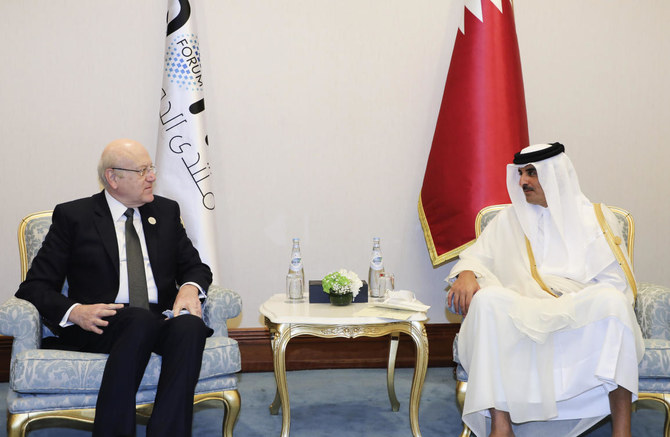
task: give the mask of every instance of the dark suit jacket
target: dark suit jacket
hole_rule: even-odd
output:
[[[35,257],[24,281],[15,296],[29,301],[35,305],[49,326],[58,326],[67,310],[76,302],[84,304],[113,303],[117,295],[119,284],[119,252],[114,225],[103,191],[90,197],[57,205],[52,216],[52,224],[41,248]],[[187,236],[180,220],[180,210],[176,201],[154,195],[154,201],[139,208],[151,267],[158,290],[158,310],[171,309],[180,284],[194,281],[206,291],[211,283],[212,273],[208,266],[202,262],[197,251]],[[67,297],[60,293],[66,278],[69,288]]]

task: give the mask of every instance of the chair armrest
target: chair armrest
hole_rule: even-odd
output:
[[[638,321],[645,339],[649,338],[670,340],[670,288],[655,284],[642,282],[637,284],[638,291],[635,309]]]
[[[14,337],[12,348],[12,361],[17,354],[25,350],[36,349],[40,347],[42,330],[42,325],[39,313],[35,306],[25,300],[14,297],[13,296],[0,306],[0,334]]]
[[[203,319],[207,325],[215,331],[213,336],[228,336],[227,324],[227,320],[236,317],[241,313],[242,307],[242,301],[240,295],[233,291],[216,285],[211,285],[207,292],[207,298],[203,306]]]

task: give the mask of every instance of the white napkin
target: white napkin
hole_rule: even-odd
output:
[[[386,298],[382,301],[378,302],[372,302],[372,305],[390,308],[407,310],[412,311],[425,312],[431,307],[422,303],[416,299],[414,292],[407,290],[399,290],[395,291],[389,291]]]

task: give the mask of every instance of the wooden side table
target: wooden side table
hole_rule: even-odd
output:
[[[420,399],[428,362],[428,341],[424,324],[427,319],[425,313],[416,312],[407,320],[394,320],[365,316],[356,316],[357,312],[370,304],[366,303],[354,303],[347,306],[339,307],[326,304],[286,303],[283,293],[273,296],[261,305],[260,312],[265,318],[265,324],[270,330],[273,355],[274,370],[277,387],[275,398],[270,407],[271,414],[278,414],[278,409],[282,406],[282,424],[281,437],[288,437],[290,428],[290,405],[286,378],[285,351],[290,339],[302,335],[310,335],[326,338],[344,337],[351,338],[366,336],[375,337],[390,335],[390,350],[387,371],[387,385],[392,411],[399,411],[399,403],[395,394],[394,381],[395,363],[400,333],[405,333],[412,338],[416,346],[416,360],[410,396],[409,413],[411,430],[414,437],[421,437],[418,416]]]

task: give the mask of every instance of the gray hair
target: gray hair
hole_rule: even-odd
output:
[[[99,161],[97,169],[98,177],[100,183],[105,189],[109,189],[110,186],[105,176],[105,170],[114,166],[114,158],[113,154],[103,152]]]

